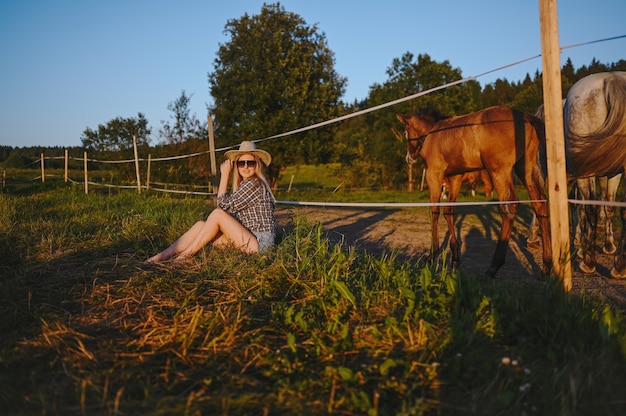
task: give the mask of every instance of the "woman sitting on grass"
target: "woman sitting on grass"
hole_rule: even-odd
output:
[[[221,177],[217,195],[217,208],[212,211],[206,221],[198,221],[169,247],[146,261],[150,263],[159,263],[177,255],[177,259],[184,259],[194,255],[202,249],[206,244],[211,243],[215,246],[231,245],[247,253],[263,253],[273,247],[275,236],[275,219],[274,215],[275,199],[262,172],[261,161],[266,165],[271,164],[271,157],[269,153],[256,147],[253,142],[243,141],[238,149],[225,152],[226,160],[220,166]],[[228,193],[228,180],[234,165],[233,178],[233,193]]]

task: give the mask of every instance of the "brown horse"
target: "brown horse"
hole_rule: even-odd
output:
[[[543,122],[535,117],[507,107],[491,107],[484,110],[458,117],[444,118],[436,114],[419,114],[408,116],[397,114],[397,118],[405,124],[405,135],[407,139],[407,163],[414,163],[419,155],[426,163],[426,178],[429,189],[431,203],[439,203],[441,186],[445,177],[450,183],[449,202],[454,202],[458,196],[464,172],[487,170],[499,198],[502,226],[498,243],[487,275],[493,277],[504,263],[509,240],[519,203],[512,176],[514,171],[526,187],[541,228],[543,243],[543,273],[549,273],[552,265],[552,252],[550,240],[547,203],[544,191],[545,179],[538,161],[540,146],[546,142]],[[460,265],[460,249],[454,228],[454,206],[447,205],[443,208],[450,235],[450,245],[453,267]],[[432,205],[432,236],[431,259],[439,252],[438,223],[440,205]]]
[[[467,172],[463,174],[462,179],[462,183],[467,182],[471,195],[474,196],[476,195],[476,189],[479,182],[483,182],[485,196],[491,197],[493,192],[493,186],[491,180],[487,171],[483,169],[484,170],[477,171]],[[444,179],[442,194],[442,199],[444,199],[445,194],[447,199],[447,190],[451,187],[448,180],[445,176]]]

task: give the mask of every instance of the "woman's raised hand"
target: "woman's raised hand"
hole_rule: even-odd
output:
[[[222,176],[227,177],[229,176],[233,166],[233,162],[230,160],[225,160],[220,166],[220,171]]]

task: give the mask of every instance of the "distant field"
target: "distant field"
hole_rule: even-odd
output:
[[[339,163],[319,165],[301,165],[293,167],[287,167],[282,174],[276,193],[277,198],[287,200],[303,200],[333,202],[339,201],[354,202],[428,202],[428,193],[426,189],[409,192],[405,190],[382,190],[374,188],[353,188],[345,185],[338,173],[342,168]],[[42,172],[37,169],[7,169],[7,189],[9,193],[32,189],[47,189],[64,181],[64,171],[60,169],[46,169],[46,183],[42,184],[40,177]],[[102,186],[90,186],[90,191],[110,193],[115,191],[104,185],[136,185],[136,183],[127,183],[120,176],[109,170],[94,170],[89,172],[89,181],[97,183]],[[463,188],[458,201],[483,201],[492,199],[485,197],[480,186],[475,197],[471,196],[467,189]],[[81,189],[84,178],[84,171],[74,169],[69,171],[69,180],[75,182],[74,186]],[[525,190],[521,186],[518,190],[520,199],[527,198]],[[207,185],[189,183],[177,189],[191,190],[193,185]],[[145,185],[145,178],[142,177],[142,185]],[[155,187],[164,188],[160,184]]]

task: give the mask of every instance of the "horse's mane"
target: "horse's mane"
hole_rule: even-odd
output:
[[[419,116],[424,116],[432,118],[435,122],[442,120],[450,118],[451,117],[442,113],[437,109],[433,107],[428,107],[426,108],[420,109],[420,110],[414,113],[414,115]]]

